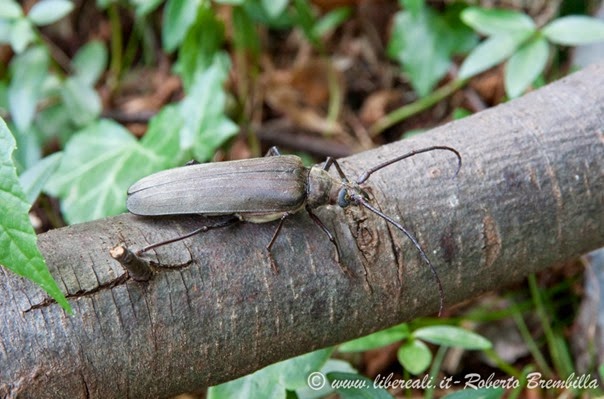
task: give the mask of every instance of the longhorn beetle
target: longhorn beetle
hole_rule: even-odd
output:
[[[341,261],[340,248],[333,235],[311,210],[320,206],[336,204],[343,208],[353,205],[363,207],[387,221],[405,234],[411,241],[429,267],[437,283],[440,296],[440,314],[443,308],[444,300],[443,288],[435,268],[413,235],[399,223],[370,204],[368,195],[361,186],[374,173],[392,164],[417,154],[435,150],[446,150],[454,153],[459,161],[455,176],[461,167],[461,155],[453,148],[445,146],[432,146],[407,153],[379,164],[361,174],[354,183],[348,180],[337,161],[329,156],[323,166],[317,165],[310,168],[305,167],[299,157],[291,155],[281,156],[276,147],[272,147],[265,158],[260,158],[205,164],[193,164],[156,173],[141,179],[128,189],[127,208],[133,214],[147,216],[186,214],[200,214],[208,216],[220,216],[231,215],[232,217],[215,225],[202,227],[182,236],[150,245],[140,250],[138,255],[156,247],[174,242],[213,228],[223,227],[242,221],[261,223],[279,220],[276,230],[266,248],[273,270],[278,271],[271,251],[285,220],[288,216],[305,208],[312,220],[323,230],[335,247],[338,264],[347,272]],[[333,178],[328,172],[331,166],[335,167],[340,179]]]

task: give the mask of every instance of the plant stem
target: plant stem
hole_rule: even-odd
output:
[[[537,344],[533,338],[523,318],[520,310],[516,309],[512,315],[512,316],[517,326],[519,332],[523,338],[524,342],[534,359],[539,369],[544,373],[546,377],[551,378],[554,376],[553,372],[547,363],[543,355],[539,349]]]
[[[431,382],[432,381],[436,381],[436,377],[437,377],[440,370],[446,353],[449,347],[444,346],[440,346],[437,351],[434,357],[432,365],[429,372]],[[424,399],[432,399],[434,396],[434,386],[432,385],[424,391]]]
[[[332,63],[328,63],[328,87],[330,95],[329,100],[327,118],[330,124],[336,125],[338,117],[341,113],[342,95],[342,89],[336,72]],[[329,58],[325,57],[326,61]],[[334,133],[330,131],[329,134]]]
[[[138,49],[141,45],[141,38],[143,34],[143,30],[144,18],[137,18],[135,21],[133,26],[125,48],[123,57],[121,62],[120,69],[128,70],[132,65]]]
[[[549,350],[552,361],[557,372],[560,377],[565,378],[571,373],[564,361],[564,354],[561,350],[555,333],[550,323],[548,313],[539,290],[535,275],[531,273],[528,277],[529,286],[531,294],[536,306],[536,310],[542,326]]]
[[[409,117],[422,111],[432,106],[453,93],[462,87],[467,83],[467,80],[462,79],[458,79],[452,81],[436,90],[429,95],[409,104],[403,106],[393,111],[376,122],[370,127],[369,132],[370,136],[373,137],[377,136],[390,127],[404,120]]]

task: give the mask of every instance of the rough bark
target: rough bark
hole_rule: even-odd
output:
[[[353,277],[345,275],[334,261],[334,247],[303,212],[288,219],[273,251],[281,273],[274,275],[264,249],[277,224],[244,224],[216,230],[156,250],[150,257],[156,262],[154,278],[147,282],[132,281],[108,251],[120,242],[137,247],[198,228],[199,218],[187,217],[150,219],[127,214],[48,232],[40,236],[39,245],[75,312],[69,317],[32,284],[3,270],[0,286],[0,396],[41,397],[164,397],[233,379],[281,359],[342,342],[437,310],[438,296],[436,282],[408,239],[376,216],[360,209],[323,208],[317,213],[336,234]],[[455,160],[448,152],[438,151],[419,155],[378,172],[368,181],[375,205],[397,219],[416,236],[436,266],[443,283],[447,306],[518,280],[531,273],[604,245],[604,64],[573,75],[515,101],[438,128],[426,134],[345,159],[341,162],[349,176],[356,176],[367,167],[410,150],[431,145],[451,145],[463,155],[463,168],[454,180]]]

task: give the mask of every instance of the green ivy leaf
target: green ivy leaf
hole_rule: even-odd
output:
[[[40,132],[40,136],[44,140],[48,138],[57,138],[62,148],[73,134],[75,129],[72,122],[70,113],[64,103],[58,102],[57,104],[51,105],[39,112],[36,117],[34,127]]]
[[[461,19],[469,26],[478,32],[486,36],[497,35],[504,35],[514,33],[534,32],[536,28],[532,19],[527,15],[523,13],[511,10],[503,9],[489,9],[478,7],[467,7],[461,14]]]
[[[291,28],[296,25],[297,13],[295,12],[290,12],[286,7],[286,11],[275,17],[270,16],[269,14],[263,6],[261,2],[257,1],[247,1],[242,4],[242,8],[249,18],[257,24],[264,25],[269,28],[281,30]]]
[[[39,133],[35,125],[32,125],[27,132],[22,132],[18,130],[14,124],[8,123],[9,130],[11,131],[16,142],[16,148],[12,155],[13,160],[19,174],[39,162],[41,158],[42,150],[40,142],[38,139]]]
[[[226,95],[223,88],[223,84],[228,68],[226,57],[217,57],[213,65],[205,71],[197,74],[187,95],[182,102],[180,108],[181,115],[184,125],[181,131],[181,148],[185,150],[192,149],[195,159],[201,162],[210,159],[216,149],[228,139],[236,134],[239,127],[225,116],[224,111],[226,100]]]
[[[220,52],[224,39],[224,26],[216,17],[215,13],[210,8],[204,8],[198,11],[200,12],[194,24],[188,31],[179,51],[179,60],[176,68],[178,73],[181,75],[186,92],[189,91],[197,74],[206,70],[211,66]]]
[[[101,42],[96,40],[88,43],[80,49],[73,58],[71,63],[78,80],[89,86],[93,86],[105,70],[107,66],[108,55],[105,45]]]
[[[373,381],[361,375],[355,373],[337,372],[329,372],[326,377],[335,388],[338,394],[341,399],[393,399],[393,396],[387,391],[385,389],[374,386]]]
[[[63,155],[60,151],[44,158],[38,162],[19,176],[20,182],[27,200],[31,204],[36,200],[46,183],[55,172],[59,166]]]
[[[426,371],[430,365],[432,358],[432,353],[425,343],[416,339],[409,339],[399,349],[397,353],[398,360],[404,368],[412,374],[417,375]]]
[[[31,8],[27,16],[35,25],[40,26],[48,25],[58,21],[70,13],[73,9],[74,5],[69,0],[43,0],[34,4]]]
[[[74,135],[65,148],[63,160],[57,172],[46,187],[48,192],[61,198],[64,217],[70,223],[78,223],[120,213],[124,208],[128,183],[151,171],[144,163],[146,157],[135,138],[121,126],[108,120],[100,120]],[[140,169],[146,170],[138,176]]]
[[[316,22],[312,28],[312,36],[318,38],[319,38],[325,35],[329,32],[334,30],[340,25],[348,19],[351,14],[351,9],[348,7],[341,7],[330,11],[323,16]]]
[[[404,72],[408,75],[414,90],[421,96],[427,95],[438,81],[444,76],[450,67],[452,55],[466,50],[475,44],[476,38],[470,29],[461,24],[457,17],[459,9],[453,8],[443,16],[426,7],[421,9],[417,15],[407,12],[400,12],[396,14],[394,21],[394,29],[388,47],[388,55],[401,64]]]
[[[161,4],[163,0],[130,0],[136,8],[136,16],[139,18],[149,14],[155,10]]]
[[[76,134],[67,144],[61,165],[46,187],[50,193],[61,198],[64,216],[69,223],[78,223],[121,213],[125,210],[126,190],[135,181],[154,172],[174,166],[180,161],[177,130],[180,125],[180,117],[174,107],[166,107],[152,119],[148,131],[140,142],[119,124],[108,120],[99,120]]]
[[[360,352],[383,347],[399,341],[409,336],[410,333],[407,324],[401,324],[396,326],[347,342],[338,346],[338,351],[343,352]]]
[[[78,77],[74,76],[66,79],[61,88],[61,97],[68,111],[71,118],[75,125],[80,127],[85,126],[94,120],[99,116],[102,109],[101,101],[95,89]]]
[[[323,365],[327,362],[333,352],[333,348],[327,348],[312,352],[283,361],[268,367],[269,372],[273,374],[282,386],[291,391],[302,388],[307,386],[307,376],[313,371],[321,369]]]
[[[36,36],[33,29],[30,21],[26,18],[21,18],[12,23],[12,28],[10,34],[10,43],[12,48],[17,54],[21,54],[34,40]]]
[[[2,0],[0,3],[0,19],[7,19],[7,20],[19,18],[23,16],[23,12],[20,5],[16,1],[12,0]]]
[[[0,19],[0,44],[10,44],[11,40],[12,32],[12,23],[6,20]]]
[[[446,48],[448,48],[450,55],[463,54],[467,53],[473,49],[478,43],[478,36],[470,28],[465,25],[461,19],[461,14],[467,7],[459,3],[455,3],[447,7],[444,13],[438,14],[442,19],[442,24],[436,25],[439,29],[438,34],[445,43]]]
[[[294,16],[295,20],[295,25],[301,29],[308,40],[314,47],[319,46],[319,38],[314,35],[313,28],[316,22],[316,17],[311,6],[310,2],[303,0],[294,0],[293,4],[295,12]]]
[[[459,72],[459,79],[466,79],[478,74],[500,63],[510,57],[516,50],[528,37],[531,33],[523,33],[508,35],[502,35],[492,36],[477,46],[468,56],[463,62]]]
[[[0,249],[0,263],[12,271],[31,280],[40,286],[66,310],[71,313],[71,308],[49,271],[41,254],[36,244],[37,237],[30,223],[28,214],[30,206],[19,184],[15,168],[11,159],[12,153],[15,148],[15,141],[4,121],[0,117]]]
[[[542,30],[542,32],[548,40],[554,43],[562,45],[572,46],[588,44],[596,42],[604,41],[604,22],[597,19],[585,16],[567,16],[555,20],[546,25]]]
[[[269,16],[269,17],[273,18],[277,17],[283,13],[287,7],[289,0],[261,0],[262,6]]]
[[[185,37],[186,33],[195,21],[200,0],[168,0],[165,5],[163,26],[162,33],[162,41],[165,50],[169,52],[175,50]]]
[[[295,390],[295,393],[298,398],[321,398],[328,397],[329,394],[334,392],[334,390],[330,384],[325,383],[322,387],[315,385],[314,380],[315,377],[320,379],[316,382],[321,383],[321,375],[325,377],[328,373],[335,372],[342,372],[358,374],[358,372],[348,362],[341,360],[330,358],[319,370],[320,375],[315,374],[311,377],[312,372],[306,378],[306,382],[303,387]]]
[[[286,398],[286,389],[291,391],[303,387],[307,384],[307,378],[310,373],[315,370],[319,370],[327,361],[332,352],[332,348],[327,348],[273,364],[244,377],[219,385],[209,388],[207,394],[207,399],[270,398]]]
[[[145,150],[145,154],[149,161],[155,165],[153,172],[179,165],[190,160],[190,154],[183,154],[179,142],[179,131],[183,124],[177,105],[169,105],[163,107],[161,111],[151,119],[147,132],[140,141],[141,147]]]
[[[228,399],[251,398],[265,398],[286,399],[286,393],[285,388],[274,381],[273,376],[264,372],[264,369],[232,381],[208,388],[207,393],[207,399]]]
[[[12,76],[8,92],[9,100],[9,107],[12,119],[19,130],[23,132],[27,131],[33,120],[35,113],[38,100],[42,91],[42,85],[48,72],[49,59],[45,48],[41,46],[37,46],[29,49],[11,60],[10,68]]]
[[[537,36],[522,46],[509,60],[506,65],[504,79],[506,92],[509,98],[514,98],[522,94],[526,89],[541,73],[545,67],[549,54],[549,49],[547,41],[542,36]]]
[[[423,0],[399,0],[399,3],[403,9],[410,12],[413,16],[417,16],[422,10],[425,6],[425,1]]]
[[[432,343],[445,346],[458,347],[470,350],[484,350],[492,347],[492,343],[485,338],[477,334],[458,327],[450,326],[432,326],[418,329],[413,332],[413,337],[417,339],[421,339]]]

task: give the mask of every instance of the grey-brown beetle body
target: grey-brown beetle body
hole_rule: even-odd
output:
[[[285,155],[215,163],[198,164],[176,168],[156,173],[140,180],[131,186],[128,191],[127,207],[130,212],[137,215],[148,216],[186,214],[202,214],[208,216],[234,215],[243,221],[258,223],[268,222],[282,218],[285,213],[293,214],[307,206],[312,209],[327,204],[336,204],[340,184],[320,166],[305,168],[299,156]]]
[[[215,226],[205,226],[181,237],[150,245],[142,249],[139,253],[188,237],[211,228],[222,227],[238,221],[261,223],[281,219],[272,238],[266,247],[272,267],[277,270],[271,250],[286,217],[305,208],[311,218],[327,235],[336,248],[337,260],[344,271],[349,270],[340,263],[341,257],[339,247],[334,237],[312,210],[323,205],[336,204],[344,208],[350,205],[362,206],[381,217],[402,231],[412,242],[430,268],[438,284],[440,295],[440,308],[442,312],[444,298],[441,282],[431,262],[415,238],[400,224],[371,205],[365,192],[361,186],[373,173],[387,166],[413,155],[434,150],[445,150],[453,152],[458,158],[458,172],[461,165],[461,156],[454,148],[443,146],[433,146],[408,153],[382,163],[361,174],[355,183],[348,180],[335,159],[329,157],[323,166],[305,167],[299,157],[291,155],[280,156],[276,148],[272,148],[267,157],[243,160],[185,166],[156,173],[141,179],[128,189],[127,209],[133,214],[145,216],[188,214],[200,214],[208,216],[234,215],[233,219]],[[332,165],[336,168],[340,179],[335,178],[327,172]]]

